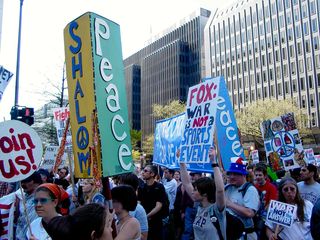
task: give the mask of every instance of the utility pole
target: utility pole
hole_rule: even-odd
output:
[[[64,89],[65,75],[65,64],[64,62],[63,69],[62,84],[61,94],[60,103],[60,107],[63,107],[64,93],[64,91],[65,87]]]
[[[19,78],[20,60],[20,52],[21,34],[22,16],[22,11],[23,1],[25,0],[20,0],[20,10],[19,21],[18,38],[17,56],[16,69],[16,77],[15,94],[15,99],[14,106],[16,106],[18,105],[19,91]]]

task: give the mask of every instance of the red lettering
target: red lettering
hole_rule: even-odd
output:
[[[193,127],[192,125],[193,129],[195,127],[201,127],[207,124],[208,116],[204,116],[206,117],[200,117],[196,119],[194,119],[193,123]]]
[[[25,133],[21,134],[18,134],[18,136],[20,144],[22,150],[25,150],[26,148],[26,146],[23,140],[26,139],[27,143],[29,148],[34,149],[35,147],[29,134]]]
[[[203,85],[201,85],[197,94],[197,103],[200,104],[203,100],[205,93],[205,86]]]
[[[212,100],[212,98],[211,91],[214,85],[214,83],[211,83],[210,87],[209,85],[206,85],[206,95],[204,99],[204,102],[208,100]]]
[[[194,97],[194,92],[195,94],[198,90],[199,89],[195,88],[193,90],[192,88],[190,95],[190,99],[189,106],[193,105],[192,104],[192,100]]]
[[[12,139],[14,147],[15,152],[16,151],[19,151],[20,149],[20,147],[15,136],[13,135],[12,135]],[[12,134],[14,133],[14,129],[12,128],[11,129],[10,127],[9,132]]]
[[[31,166],[29,162],[25,161],[25,157],[23,156],[19,156],[15,158],[15,163],[20,166],[24,166],[25,167],[24,169],[20,169],[20,171],[22,174],[26,174],[30,172],[31,168]]]
[[[2,152],[5,153],[10,153],[13,149],[13,144],[10,138],[5,136],[1,138],[0,139],[0,147]]]
[[[3,177],[7,178],[8,179],[9,179],[15,176],[15,175],[19,175],[19,173],[17,169],[16,169],[14,164],[12,160],[10,159],[8,160],[9,166],[9,172],[6,172],[6,170],[4,166],[4,160],[0,160],[0,171]]]
[[[28,155],[30,161],[32,165],[32,167],[35,171],[37,168],[37,166],[33,163],[35,162],[34,159],[32,151],[32,149],[27,149],[26,151]]]

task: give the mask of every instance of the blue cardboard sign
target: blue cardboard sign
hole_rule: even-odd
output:
[[[225,170],[229,169],[232,157],[240,157],[245,159],[243,148],[240,142],[240,139],[238,133],[238,129],[234,113],[231,102],[229,96],[227,87],[224,78],[221,76],[213,79],[219,82],[219,95],[217,101],[216,125],[218,142],[219,147],[222,160],[223,167]]]

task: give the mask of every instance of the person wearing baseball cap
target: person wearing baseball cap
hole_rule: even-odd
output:
[[[247,239],[257,239],[257,235],[254,230],[254,225],[253,218],[255,214],[259,207],[260,202],[258,192],[254,186],[246,180],[246,175],[248,174],[246,170],[246,166],[243,162],[243,159],[240,157],[231,158],[231,163],[229,168],[227,171],[227,175],[228,183],[225,190],[226,195],[226,199],[227,210],[240,218],[244,224],[246,233]]]

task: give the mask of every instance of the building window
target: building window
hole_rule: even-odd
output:
[[[302,46],[301,42],[298,42],[297,45],[298,51],[298,55],[301,55],[302,53]]]
[[[300,84],[301,90],[304,90],[305,88],[304,78],[302,78],[304,77],[300,78]]]
[[[299,61],[299,72],[302,73],[304,72],[303,60],[301,58]]]
[[[315,50],[318,50],[319,48],[319,37],[317,36],[316,35],[313,39],[313,45]]]
[[[315,58],[316,68],[320,68],[320,55],[316,55]]]
[[[285,93],[288,94],[289,92],[289,83],[287,82],[285,82]]]
[[[305,43],[305,49],[308,54],[310,51],[310,44],[309,40],[306,40]]]
[[[309,35],[309,27],[307,22],[304,22],[303,24],[303,28],[304,34],[305,36]]]
[[[307,18],[307,5],[303,5],[302,8],[302,18]]]
[[[312,69],[311,57],[307,57],[307,67],[308,71],[311,71]]]
[[[301,38],[301,30],[299,25],[296,25],[295,28],[296,33],[296,37],[297,39]]]
[[[270,92],[271,97],[274,97],[274,85],[271,85],[271,94]]]
[[[312,89],[314,88],[313,83],[313,79],[311,75],[308,76],[309,82],[309,88]]]
[[[315,19],[312,19],[311,24],[312,31],[313,33],[318,31],[318,27],[317,29],[318,26],[316,17]]]
[[[293,33],[292,28],[288,28],[287,31],[289,41],[293,40]]]
[[[282,96],[282,92],[281,83],[278,83],[278,95]]]
[[[306,96],[302,96],[302,107],[305,108],[306,108]]]
[[[310,14],[312,15],[316,14],[316,10],[315,1],[311,1],[310,4]]]
[[[292,79],[292,82],[293,92],[297,92],[296,81],[296,79]]]

